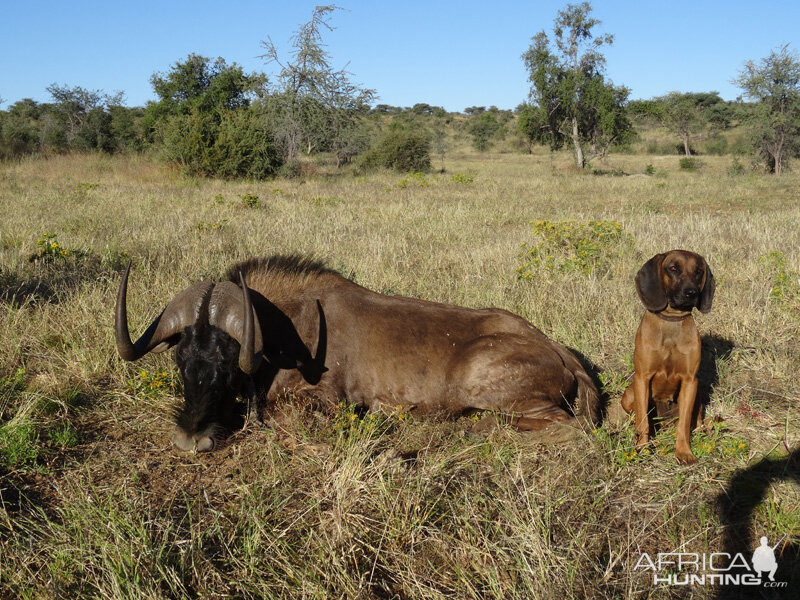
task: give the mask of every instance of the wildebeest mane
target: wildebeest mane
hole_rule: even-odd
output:
[[[225,278],[238,284],[239,272],[243,274],[249,288],[256,290],[266,297],[276,301],[286,298],[291,298],[311,286],[318,287],[325,287],[341,280],[342,276],[334,270],[327,267],[322,261],[313,258],[293,254],[289,255],[276,254],[270,256],[252,258],[233,265],[226,273]]]

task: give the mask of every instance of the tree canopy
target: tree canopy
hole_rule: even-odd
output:
[[[779,175],[784,171],[790,158],[797,156],[800,151],[800,59],[795,51],[791,50],[785,45],[757,63],[753,61],[747,61],[739,75],[734,81],[743,90],[746,96],[757,103],[756,109],[751,115],[748,121],[756,147],[763,157],[769,171]]]
[[[555,150],[571,142],[577,165],[583,169],[591,159],[604,155],[612,144],[624,143],[632,133],[632,126],[623,109],[629,93],[627,88],[614,86],[604,78],[605,59],[599,49],[614,42],[611,34],[596,36],[592,30],[602,22],[591,17],[591,3],[584,2],[580,4],[570,4],[558,13],[554,22],[552,42],[544,30],[535,35],[528,50],[522,57],[529,73],[531,105],[525,109],[525,117],[519,129],[531,140],[548,145]]]
[[[310,20],[300,26],[290,40],[292,48],[289,58],[282,58],[275,43],[269,38],[261,43],[266,53],[261,57],[269,64],[276,64],[279,68],[275,82],[271,87],[269,101],[271,119],[275,125],[282,144],[286,161],[293,162],[304,145],[309,153],[314,148],[330,150],[336,155],[338,164],[342,164],[366,147],[366,138],[360,132],[360,117],[368,112],[376,93],[352,82],[350,73],[344,68],[337,70],[332,67],[330,55],[325,51],[322,36],[325,30],[332,31],[331,14],[340,8],[334,5],[316,6]]]

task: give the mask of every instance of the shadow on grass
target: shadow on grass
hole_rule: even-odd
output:
[[[66,260],[57,263],[37,262],[17,270],[0,270],[0,303],[5,303],[18,308],[27,304],[39,305],[48,304],[58,304],[82,287],[84,283],[97,280],[102,277],[115,276],[118,269],[105,265],[97,256],[85,255],[80,257]]]
[[[772,484],[781,481],[793,481],[800,486],[800,446],[793,449],[786,457],[777,459],[767,457],[735,474],[727,487],[717,498],[724,528],[723,551],[733,556],[739,552],[750,562],[759,540],[751,534],[751,526],[756,508],[764,501]],[[776,582],[788,582],[785,588],[756,588],[752,586],[722,586],[716,596],[716,600],[726,600],[758,598],[798,598],[800,594],[800,548],[792,541],[769,540],[772,545],[778,544],[774,551],[778,566],[774,577]],[[766,582],[766,573],[763,578]]]
[[[702,335],[701,340],[702,351],[701,356],[701,361],[697,376],[698,380],[698,397],[704,409],[708,404],[715,388],[719,382],[718,362],[729,358],[735,346],[730,340],[716,335]]]

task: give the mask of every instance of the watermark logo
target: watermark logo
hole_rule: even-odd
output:
[[[634,567],[635,571],[652,572],[654,585],[665,584],[670,586],[707,585],[732,585],[755,586],[769,588],[787,588],[787,581],[775,581],[775,576],[778,566],[774,551],[786,536],[773,546],[769,546],[768,537],[760,537],[760,544],[755,550],[750,561],[741,553],[732,554],[723,552],[706,554],[692,553],[659,553],[653,558],[647,553],[642,554]]]

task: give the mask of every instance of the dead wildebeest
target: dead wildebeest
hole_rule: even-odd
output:
[[[579,418],[593,424],[598,418],[598,392],[576,357],[522,318],[504,310],[492,308],[478,310],[371,292],[317,262],[297,257],[274,256],[252,259],[233,266],[222,283],[200,282],[177,294],[137,341],[132,343],[128,332],[126,302],[129,265],[121,279],[115,311],[116,347],[124,360],[137,360],[148,352],[161,352],[177,344],[176,359],[184,384],[184,405],[176,414],[175,446],[183,450],[210,451],[219,439],[238,396],[257,406],[272,402],[283,393],[337,401],[341,399],[374,410],[382,405],[403,407],[417,414],[456,416],[476,410],[494,410],[508,415],[519,429],[539,429],[551,423]]]

